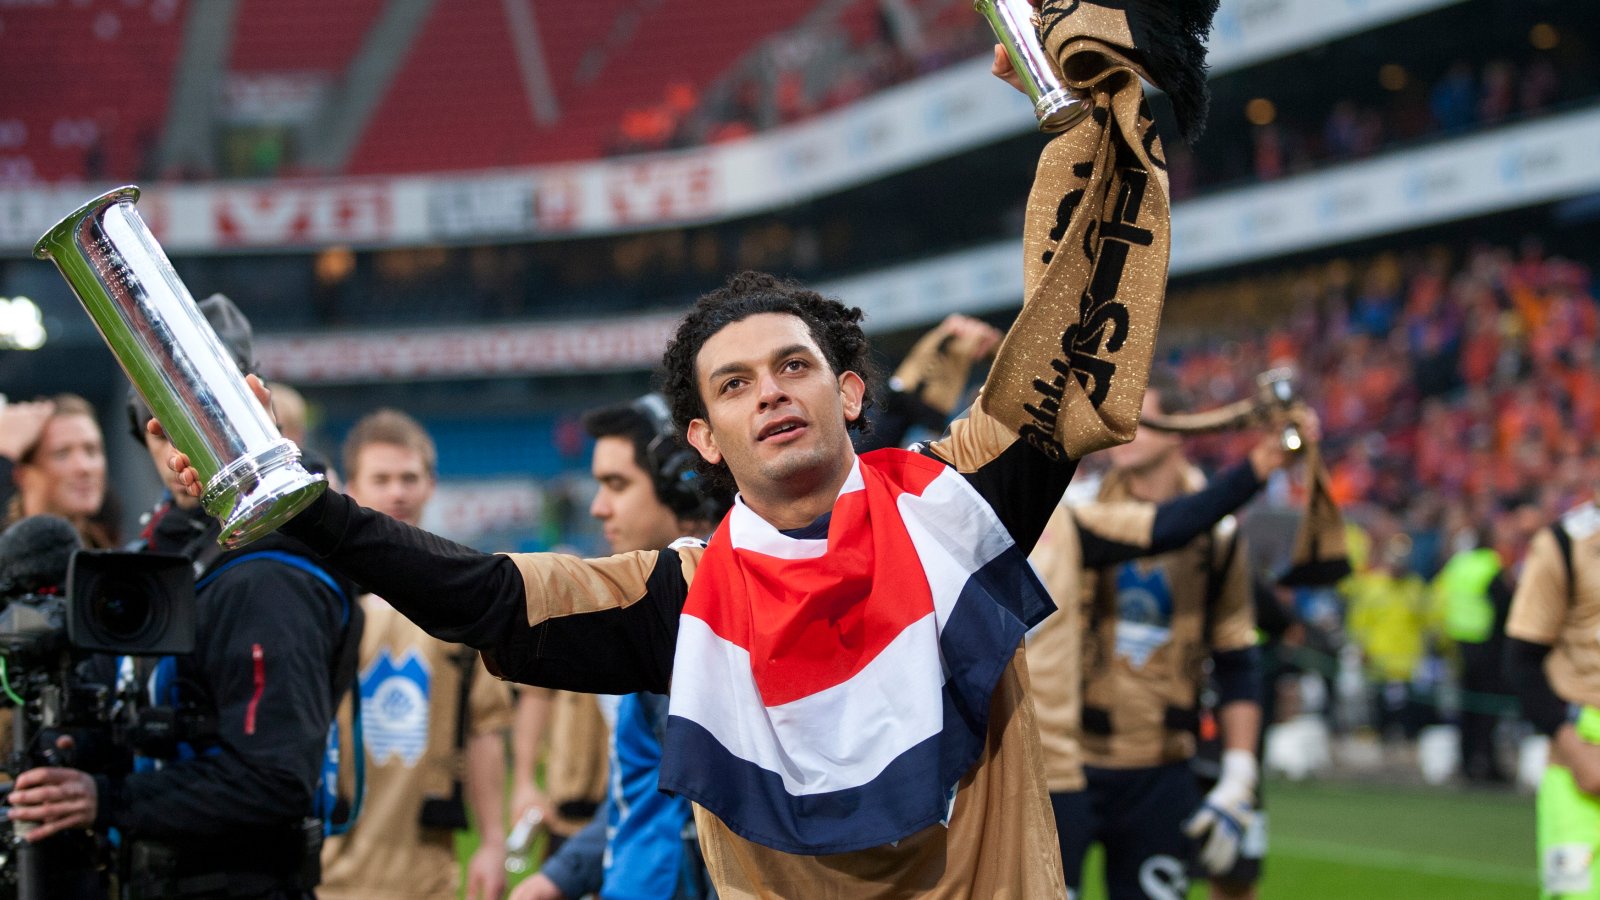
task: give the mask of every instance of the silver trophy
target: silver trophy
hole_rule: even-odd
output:
[[[1062,131],[1073,125],[1089,111],[1090,103],[1082,94],[1066,86],[1058,68],[1043,47],[1039,37],[1036,10],[1027,0],[975,0],[974,7],[987,21],[1006,53],[1029,99],[1033,102],[1039,130],[1048,133]]]
[[[1301,402],[1295,379],[1295,371],[1289,367],[1278,367],[1261,374],[1257,380],[1259,403],[1264,410],[1289,410]],[[1284,450],[1294,453],[1304,449],[1305,442],[1297,426],[1291,423],[1284,425],[1281,435],[1281,444]]]
[[[187,455],[205,487],[201,500],[205,510],[223,524],[218,541],[229,548],[243,545],[277,528],[324,491],[325,479],[302,468],[298,447],[282,437],[133,205],[141,194],[137,187],[122,187],[96,198],[56,224],[35,245],[34,256],[52,261],[71,287],[131,381],[168,434],[175,447]]]
[[[1234,430],[1272,421],[1274,417],[1304,405],[1297,387],[1293,367],[1279,367],[1260,374],[1256,380],[1256,392],[1253,396],[1210,410],[1185,413],[1165,413],[1141,415],[1140,425],[1159,431],[1177,434],[1208,434]],[[1280,445],[1286,452],[1297,453],[1306,449],[1306,441],[1298,426],[1286,420],[1280,433]]]

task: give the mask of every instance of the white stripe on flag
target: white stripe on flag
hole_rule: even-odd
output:
[[[821,557],[827,550],[827,539],[799,539],[785,536],[747,506],[741,496],[736,496],[729,523],[730,545],[736,549],[754,552],[779,559],[809,559]],[[860,461],[857,457],[849,476],[839,492],[839,496],[864,489],[864,482],[860,469]]]
[[[1013,545],[1009,533],[988,504],[955,470],[947,468],[927,486],[920,496],[909,493],[901,494],[897,500],[903,521],[921,562],[932,594],[940,633],[948,623],[959,595],[972,575]]]
[[[934,616],[926,616],[905,628],[878,656],[848,681],[781,706],[764,708],[754,683],[747,651],[715,634],[703,620],[684,614],[680,622],[669,713],[694,721],[709,731],[731,754],[779,775],[789,795],[802,796],[858,787],[871,781],[902,753],[941,731],[943,718],[942,675]]]

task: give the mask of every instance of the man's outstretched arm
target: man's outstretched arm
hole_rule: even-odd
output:
[[[588,561],[560,554],[493,555],[460,545],[361,506],[347,496],[328,492],[282,529],[307,544],[323,563],[380,596],[434,637],[480,649],[494,673],[511,680],[582,692],[619,693],[665,689],[670,673],[677,619],[688,586],[675,551],[641,552]]]

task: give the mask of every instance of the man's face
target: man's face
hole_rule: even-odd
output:
[[[85,415],[69,414],[54,417],[46,424],[29,463],[16,468],[15,475],[25,514],[52,514],[70,518],[82,518],[95,514],[103,504],[106,479],[106,465],[101,432],[93,419]]]
[[[1113,466],[1119,469],[1138,471],[1152,469],[1178,458],[1181,452],[1182,438],[1178,435],[1140,426],[1132,440],[1125,444],[1114,446],[1107,451]],[[1162,410],[1158,391],[1147,390],[1142,400],[1141,417],[1160,415]]]
[[[860,415],[864,384],[856,373],[834,374],[803,320],[793,315],[762,312],[725,327],[704,343],[696,358],[696,379],[707,416],[690,423],[688,440],[709,463],[726,462],[739,490],[749,497],[781,497],[807,493],[848,471],[854,457],[845,424]]]
[[[169,439],[164,435],[158,436],[147,433],[144,436],[146,448],[154,464],[157,473],[171,497],[174,505],[181,509],[193,509],[199,506],[200,502],[198,498],[190,496],[186,488],[179,479],[178,473],[171,468],[168,463],[175,450]]]
[[[590,515],[601,523],[604,536],[613,553],[661,549],[685,534],[682,523],[672,510],[658,499],[653,482],[647,472],[638,465],[633,441],[623,436],[606,436],[597,439],[592,460],[592,473],[599,486],[590,508]]]
[[[428,471],[421,453],[408,447],[386,443],[371,443],[360,447],[355,458],[355,465],[347,489],[348,494],[360,504],[414,526],[419,525],[423,511],[435,488],[435,479]]]

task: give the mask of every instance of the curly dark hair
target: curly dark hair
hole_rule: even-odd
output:
[[[768,273],[748,271],[731,276],[723,287],[701,296],[679,325],[664,354],[659,381],[680,441],[692,420],[707,416],[697,380],[696,359],[705,342],[725,327],[755,314],[778,313],[793,315],[803,320],[834,373],[855,372],[866,382],[861,414],[847,427],[865,434],[871,429],[866,414],[876,400],[879,372],[871,358],[869,343],[861,327],[862,311],[820,294],[792,280],[778,278]],[[697,467],[714,482],[731,487],[731,478],[725,464],[711,466],[696,454]]]

